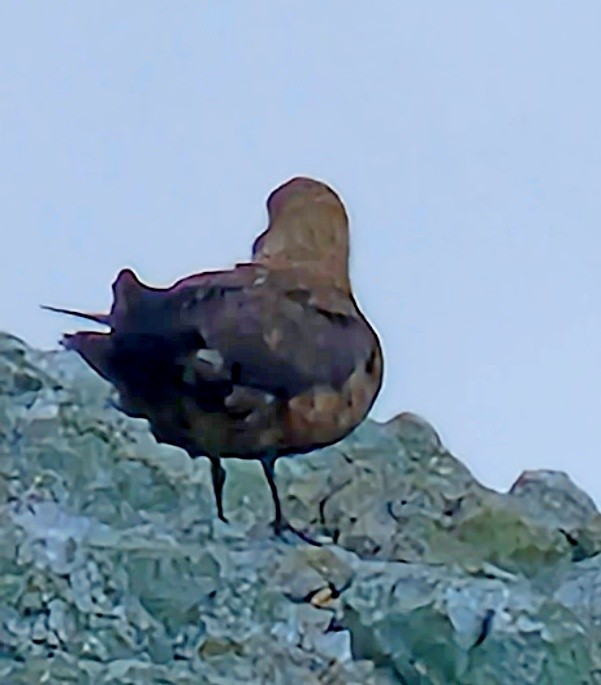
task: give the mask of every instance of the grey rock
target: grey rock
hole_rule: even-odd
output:
[[[63,351],[40,352],[10,334],[0,334],[0,585],[0,683],[11,685],[30,683],[171,683],[175,685],[245,683],[472,685],[601,683],[601,518],[592,500],[562,473],[525,471],[507,494],[484,488],[444,446],[434,429],[420,417],[405,411],[383,425],[368,420],[337,446],[279,461],[276,472],[286,517],[323,546],[310,546],[299,538],[275,539],[267,526],[272,515],[269,495],[257,464],[227,460],[226,505],[232,521],[226,525],[216,519],[207,464],[153,440],[144,421],[129,419],[114,409],[114,392],[74,355]]]

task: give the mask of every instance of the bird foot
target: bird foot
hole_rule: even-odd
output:
[[[286,533],[291,533],[310,545],[319,547],[323,546],[323,542],[320,542],[311,537],[304,532],[296,528],[285,519],[280,520],[276,520],[271,523],[272,527],[276,536],[285,542],[289,542],[285,536]]]

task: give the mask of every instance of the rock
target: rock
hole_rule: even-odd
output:
[[[561,473],[526,471],[506,494],[494,492],[475,481],[468,469],[445,449],[433,427],[407,411],[382,424],[367,421],[337,446],[278,461],[277,477],[286,516],[324,546],[314,547],[299,539],[276,540],[267,527],[272,514],[269,495],[256,465],[229,459],[225,498],[231,525],[216,520],[207,463],[151,439],[145,421],[128,419],[114,409],[112,390],[70,352],[37,352],[12,335],[0,335],[0,559],[0,682],[225,684],[242,680],[248,683],[471,685],[601,683],[601,517],[591,499]]]

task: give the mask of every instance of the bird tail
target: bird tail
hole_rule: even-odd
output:
[[[42,309],[50,311],[74,316],[105,325],[110,325],[110,315],[103,313],[93,313],[83,312],[76,310],[45,305],[40,305]]]
[[[90,332],[79,332],[72,334],[65,334],[59,343],[66,349],[77,352],[100,376],[113,383],[114,379],[112,360],[113,347],[110,334],[106,333]]]

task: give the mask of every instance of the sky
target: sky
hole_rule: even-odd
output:
[[[507,489],[524,469],[564,469],[601,504],[601,463],[598,438],[601,378],[601,276],[601,98],[599,86],[601,3],[503,0],[329,2],[264,0],[216,2],[143,0],[88,2],[0,2],[0,245],[0,326],[37,347],[54,348],[62,332],[77,327],[73,320],[38,309],[40,303],[96,310],[110,306],[110,284],[121,267],[130,266],[148,283],[164,286],[189,273],[231,265],[248,259],[252,240],[266,225],[265,199],[272,189],[294,175],[310,175],[331,184],[341,195],[351,218],[353,282],[357,299],[381,336],[385,355],[385,384],[371,415],[380,421],[410,410],[431,421],[448,447],[487,485]]]

